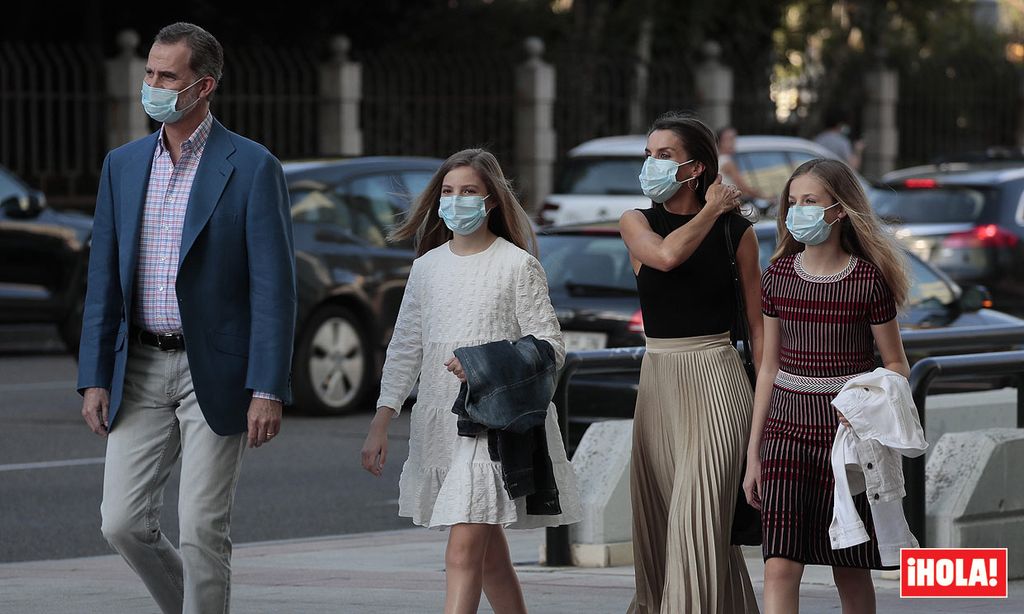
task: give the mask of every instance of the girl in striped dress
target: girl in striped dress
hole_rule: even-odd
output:
[[[764,604],[767,614],[798,612],[800,581],[805,564],[832,566],[844,614],[875,612],[875,595],[869,570],[882,568],[865,494],[854,498],[872,541],[833,551],[828,532],[832,516],[834,478],[829,458],[840,417],[830,403],[847,380],[874,368],[876,346],[887,369],[910,375],[896,319],[897,307],[908,297],[909,279],[901,249],[882,228],[853,172],[842,162],[819,159],[806,162],[794,171],[782,194],[778,226],[778,247],[762,277],[763,355],[756,388],[744,488],[751,504],[763,510]]]

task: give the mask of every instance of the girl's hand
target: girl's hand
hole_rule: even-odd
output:
[[[388,445],[387,432],[391,417],[395,413],[389,408],[380,408],[377,415],[373,420],[361,451],[361,459],[363,468],[378,478],[382,473],[386,459]]]
[[[737,208],[740,204],[741,190],[735,186],[727,185],[722,185],[722,177],[719,173],[714,182],[708,188],[706,195],[706,203],[705,207],[710,207],[713,212],[717,215],[721,215],[729,212]]]
[[[454,356],[444,363],[448,371],[452,372],[461,382],[465,382],[466,380],[464,371],[460,362],[457,358]]]
[[[847,427],[852,429],[852,426],[842,413],[837,410],[836,415],[840,423]]]
[[[743,488],[748,504],[760,511],[762,509],[761,500],[761,464],[759,458],[755,455],[748,455],[745,476],[743,480]]]

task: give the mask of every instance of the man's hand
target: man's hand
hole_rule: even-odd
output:
[[[281,424],[283,407],[282,402],[257,397],[253,397],[248,412],[248,446],[257,448],[266,443],[279,433]]]
[[[93,387],[85,389],[82,411],[82,415],[90,429],[94,433],[101,436],[106,437],[109,430],[109,422],[108,420],[110,397],[109,389]]]

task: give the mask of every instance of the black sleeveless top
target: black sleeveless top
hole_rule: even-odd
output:
[[[636,277],[646,336],[653,338],[676,338],[709,335],[726,332],[731,329],[737,309],[725,235],[725,227],[728,222],[734,249],[738,249],[741,236],[752,224],[738,214],[727,214],[719,217],[701,243],[688,259],[672,270],[665,272],[642,265]],[[670,213],[660,204],[654,204],[650,209],[640,209],[654,232],[664,237],[693,219],[696,214],[682,215]]]

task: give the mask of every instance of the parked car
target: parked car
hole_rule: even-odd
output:
[[[409,157],[372,157],[332,161],[293,162],[284,164],[291,200],[295,243],[298,313],[292,383],[296,407],[311,413],[338,414],[362,408],[376,386],[414,256],[411,245],[393,245],[386,240],[387,233],[440,166],[440,159]]]
[[[56,211],[48,207],[43,193],[33,189],[9,170],[0,165],[0,323],[7,324],[39,323],[56,325],[61,338],[70,352],[77,354],[80,337],[92,221],[90,217],[81,213]]]
[[[538,236],[541,262],[547,275],[552,303],[561,326],[568,351],[639,346],[644,346],[643,320],[628,252],[615,224],[571,226],[542,229]],[[984,288],[976,286],[962,288],[943,273],[912,254],[908,254],[913,281],[908,304],[899,314],[899,323],[902,330],[947,327],[1024,325],[1024,320],[984,306],[989,298]],[[631,412],[636,397],[637,373],[609,372],[575,376],[570,394],[571,421],[582,426],[600,418],[622,417],[622,411]],[[761,268],[767,268],[776,244],[776,226],[774,221],[763,221],[754,226],[759,243]],[[911,355],[912,362],[922,357]]]
[[[644,159],[646,135],[627,135],[594,139],[571,149],[556,182],[554,192],[545,201],[539,213],[538,224],[543,225],[569,225],[615,220],[626,210],[649,207],[650,201],[642,195],[638,178]],[[807,160],[818,158],[837,158],[833,153],[811,141],[795,137],[750,135],[738,137],[734,159],[747,181],[762,194],[779,195],[794,169]],[[775,202],[771,200],[756,203],[761,210],[771,209]]]
[[[908,249],[924,260],[944,271],[957,281],[986,285],[991,291],[996,305],[1019,315],[1024,313],[1024,166],[1019,162],[966,162],[916,167],[891,172],[883,176],[884,188],[875,191],[872,203],[877,213],[894,226],[898,237]]]

